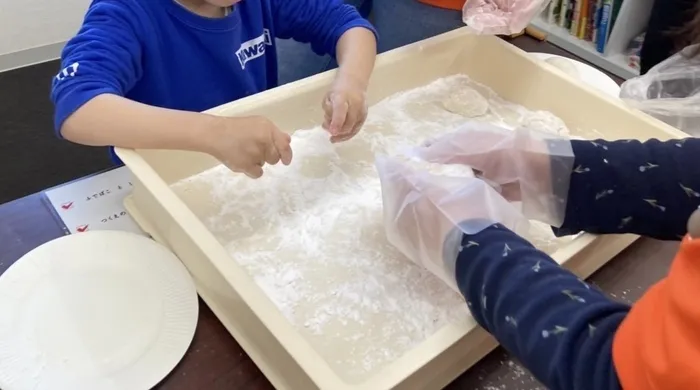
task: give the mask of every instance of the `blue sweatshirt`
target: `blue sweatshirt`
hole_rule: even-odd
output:
[[[612,301],[601,292],[559,266],[547,255],[501,225],[495,225],[475,235],[464,235],[456,266],[457,283],[475,319],[544,384],[551,390],[597,390],[620,389],[620,382],[613,363],[612,346],[615,333],[631,307]],[[700,177],[694,167],[700,152],[700,138],[662,142],[653,140],[643,143],[636,141],[572,141],[575,163],[570,186],[565,220],[562,227],[553,231],[559,236],[583,231],[597,233],[634,233],[661,239],[678,239],[686,233],[686,223],[691,214],[700,204]]]
[[[316,53],[334,55],[337,42],[343,33],[353,27],[363,27],[374,31],[370,24],[360,16],[354,7],[343,4],[341,0],[242,0],[225,18],[213,19],[197,16],[172,0],[94,0],[77,35],[69,41],[62,54],[62,70],[53,80],[51,97],[55,105],[55,130],[59,132],[65,120],[85,103],[101,94],[114,94],[154,106],[191,111],[201,111],[275,87],[277,83],[277,62],[274,37],[289,38],[310,44]]]

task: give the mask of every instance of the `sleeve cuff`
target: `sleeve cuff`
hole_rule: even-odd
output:
[[[585,227],[588,213],[591,213],[585,205],[590,204],[590,198],[596,199],[595,189],[599,186],[593,187],[594,182],[587,174],[593,166],[604,164],[606,160],[601,154],[605,141],[594,141],[572,140],[571,145],[574,156],[573,170],[569,173],[570,177],[565,213],[562,225],[559,227],[553,227],[552,230],[556,237],[560,237],[577,234]],[[606,180],[606,177],[596,177],[597,182]],[[557,174],[566,174],[562,172],[553,172],[553,176]]]

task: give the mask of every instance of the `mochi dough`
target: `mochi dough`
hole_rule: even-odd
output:
[[[443,107],[448,111],[469,118],[477,117],[485,115],[488,111],[489,105],[487,100],[475,90],[471,88],[465,87],[457,90],[453,93],[447,96],[442,102]]]

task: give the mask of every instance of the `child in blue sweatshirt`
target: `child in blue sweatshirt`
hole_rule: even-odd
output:
[[[366,116],[365,92],[375,59],[376,41],[373,27],[352,8],[339,0],[94,0],[77,35],[69,41],[62,54],[62,69],[54,79],[51,94],[55,107],[55,128],[58,134],[68,140],[86,145],[149,149],[176,149],[209,153],[233,170],[256,178],[261,176],[263,164],[290,163],[292,156],[289,136],[264,117],[216,117],[198,112],[272,88],[277,85],[277,60],[273,38],[290,38],[310,44],[316,53],[336,55],[339,65],[336,79],[322,104],[326,114],[324,126],[328,129],[334,142],[347,140],[360,130]]]
[[[700,139],[662,141],[591,141],[560,139],[526,130],[509,131],[482,124],[471,124],[461,131],[446,136],[418,149],[418,156],[434,163],[465,164],[478,171],[481,177],[500,186],[500,193],[480,179],[448,178],[418,172],[396,160],[378,160],[385,203],[387,237],[416,263],[441,264],[464,297],[475,320],[551,390],[679,390],[696,389],[700,384],[700,312],[697,301],[700,290],[700,174],[693,168],[700,152]],[[525,218],[512,206],[511,201],[521,201],[525,216],[552,224],[558,237],[587,231],[596,234],[632,233],[664,240],[683,240],[667,277],[649,289],[633,307],[612,300],[565,269],[513,231],[519,231]]]

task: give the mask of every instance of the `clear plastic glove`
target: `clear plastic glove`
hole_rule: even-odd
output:
[[[457,291],[454,269],[463,233],[475,234],[495,223],[500,223],[516,232],[525,233],[529,227],[529,223],[517,208],[512,205],[490,186],[471,174],[458,176],[446,171],[446,175],[433,174],[427,169],[419,169],[403,159],[379,156],[375,162],[381,182],[385,227],[388,240],[413,262],[426,268]]]
[[[414,151],[417,157],[427,161],[445,164],[465,164],[477,171],[477,175],[500,186],[502,195],[511,202],[521,201],[525,216],[560,228],[564,220],[570,180],[570,176],[573,170],[574,158],[570,139],[525,129],[510,130],[482,122],[469,122],[457,131],[429,141]]]
[[[463,10],[463,21],[471,30],[478,34],[489,35],[509,35],[521,32],[530,22],[533,18],[542,13],[549,3],[549,0],[468,0],[465,4]]]

